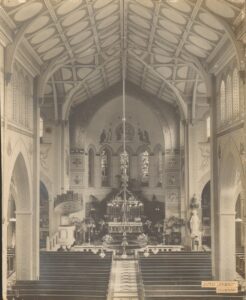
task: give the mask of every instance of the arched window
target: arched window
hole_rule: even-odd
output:
[[[226,120],[231,120],[232,118],[232,105],[233,101],[232,96],[232,89],[231,76],[228,75],[227,77],[226,84],[226,112],[227,110]]]
[[[235,118],[239,116],[240,107],[239,106],[239,82],[238,71],[236,68],[233,72],[233,117]]]
[[[226,109],[226,105],[225,90],[225,85],[224,81],[221,82],[220,93],[220,104],[221,118],[220,118],[222,123],[226,122],[225,121],[225,117],[226,113],[225,111]]]
[[[110,186],[110,159],[111,161],[110,153],[108,149],[103,149],[101,152],[101,185],[105,187]]]
[[[40,138],[44,137],[43,136],[43,132],[44,128],[42,127],[44,127],[43,123],[43,119],[44,118],[40,117],[40,125],[39,123],[40,129],[39,127],[40,130],[39,135],[40,133]]]
[[[126,153],[122,152],[120,154],[120,174],[123,175],[123,171],[126,166],[126,174],[128,175],[128,179],[130,175],[129,158],[129,155],[127,151],[124,152]]]
[[[93,149],[89,149],[88,156],[88,182],[90,187],[93,187],[94,185],[94,153]]]
[[[140,176],[142,185],[147,186],[148,186],[149,182],[149,154],[147,150],[146,150],[141,153],[140,154],[140,172],[141,172]]]

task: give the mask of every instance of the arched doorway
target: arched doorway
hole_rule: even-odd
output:
[[[42,181],[40,181],[40,249],[45,249],[46,247],[46,241],[47,237],[49,234],[49,197],[48,192],[46,187]]]
[[[202,237],[202,245],[207,245],[205,246],[211,247],[211,202],[210,185],[210,181],[208,181],[204,187],[202,191],[201,198],[201,202],[202,226],[203,233]]]
[[[28,174],[26,164],[23,155],[20,153],[17,158],[12,173],[9,197],[8,213],[11,221],[14,221],[9,224],[8,229],[9,239],[8,243],[15,247],[15,260],[16,280],[30,280],[32,277],[32,265],[33,261],[32,244],[32,238],[33,234],[32,229],[32,215],[30,197],[30,186],[28,178]],[[13,195],[13,190],[15,191]]]

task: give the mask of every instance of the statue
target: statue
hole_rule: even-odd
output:
[[[199,236],[200,234],[200,220],[196,210],[193,210],[192,215],[190,219],[190,227],[191,235],[192,237]]]
[[[191,239],[192,239],[191,243],[191,247],[193,251],[198,251],[201,241],[200,221],[200,220],[196,210],[195,208],[192,212],[192,215],[190,219],[190,223]]]
[[[106,136],[107,138],[106,133],[105,129],[104,128],[100,136],[100,144],[104,143],[106,140]]]
[[[144,142],[148,144],[150,144],[149,135],[147,131],[145,129],[144,132]]]
[[[108,131],[107,136],[107,142],[110,142],[112,139],[112,132],[111,127]]]

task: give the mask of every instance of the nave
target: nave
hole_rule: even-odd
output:
[[[240,299],[245,291],[246,245],[246,0],[1,0],[0,5],[0,65],[2,204],[2,299],[84,299],[181,299]]]

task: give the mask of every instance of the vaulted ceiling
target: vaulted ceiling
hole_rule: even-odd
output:
[[[95,0],[3,0],[1,15],[17,37],[19,32],[23,32],[21,42],[30,53],[40,67],[40,73],[52,65],[55,72],[51,70],[46,81],[44,105],[52,104],[55,98],[61,105],[70,94],[74,105],[94,96],[121,80],[122,76],[122,49],[126,49],[126,79],[164,100],[173,104],[177,103],[177,92],[187,104],[195,100],[198,106],[206,103],[206,83],[203,72],[213,72],[218,66],[214,63],[220,53],[230,48],[233,56],[233,48],[231,44],[231,31],[238,26],[245,16],[243,10],[244,0]],[[56,69],[56,64],[62,61]]]

